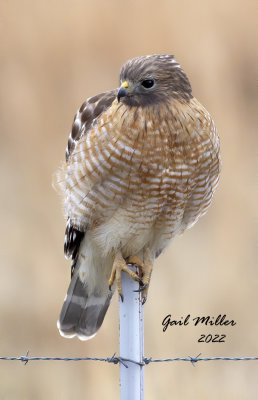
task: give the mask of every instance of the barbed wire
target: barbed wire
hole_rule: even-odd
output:
[[[250,357],[200,357],[201,353],[196,356],[180,357],[161,359],[156,359],[143,357],[143,360],[140,362],[130,359],[114,355],[110,357],[105,358],[91,357],[37,357],[39,356],[33,357],[29,356],[29,351],[27,351],[26,355],[17,357],[4,356],[0,356],[0,360],[15,361],[20,361],[26,365],[30,361],[90,361],[97,361],[111,363],[116,364],[121,363],[128,369],[128,362],[143,366],[147,365],[151,363],[164,362],[170,362],[179,361],[190,362],[194,366],[197,362],[206,361],[216,361],[220,360],[225,361],[258,361],[258,356]]]

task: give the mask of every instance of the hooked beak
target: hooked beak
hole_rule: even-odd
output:
[[[126,81],[124,81],[118,91],[117,98],[118,102],[121,100],[119,99],[128,95],[128,93],[129,83]]]

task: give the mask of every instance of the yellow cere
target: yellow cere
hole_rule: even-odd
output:
[[[122,88],[127,89],[129,87],[129,83],[126,81],[124,81],[121,86]]]

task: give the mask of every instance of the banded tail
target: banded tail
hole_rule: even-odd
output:
[[[70,225],[67,224],[65,244],[65,252],[67,257],[72,257],[72,278],[64,302],[57,325],[61,335],[68,338],[76,336],[83,341],[93,337],[101,326],[114,292],[109,290],[108,279],[110,271],[110,261],[108,257],[104,260],[98,256],[97,250],[90,244],[90,240],[85,235],[78,231]]]

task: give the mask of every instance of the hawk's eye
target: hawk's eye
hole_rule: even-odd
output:
[[[152,79],[145,79],[147,80],[143,80],[141,83],[144,88],[148,89],[152,87],[153,87],[154,83],[154,80]]]

